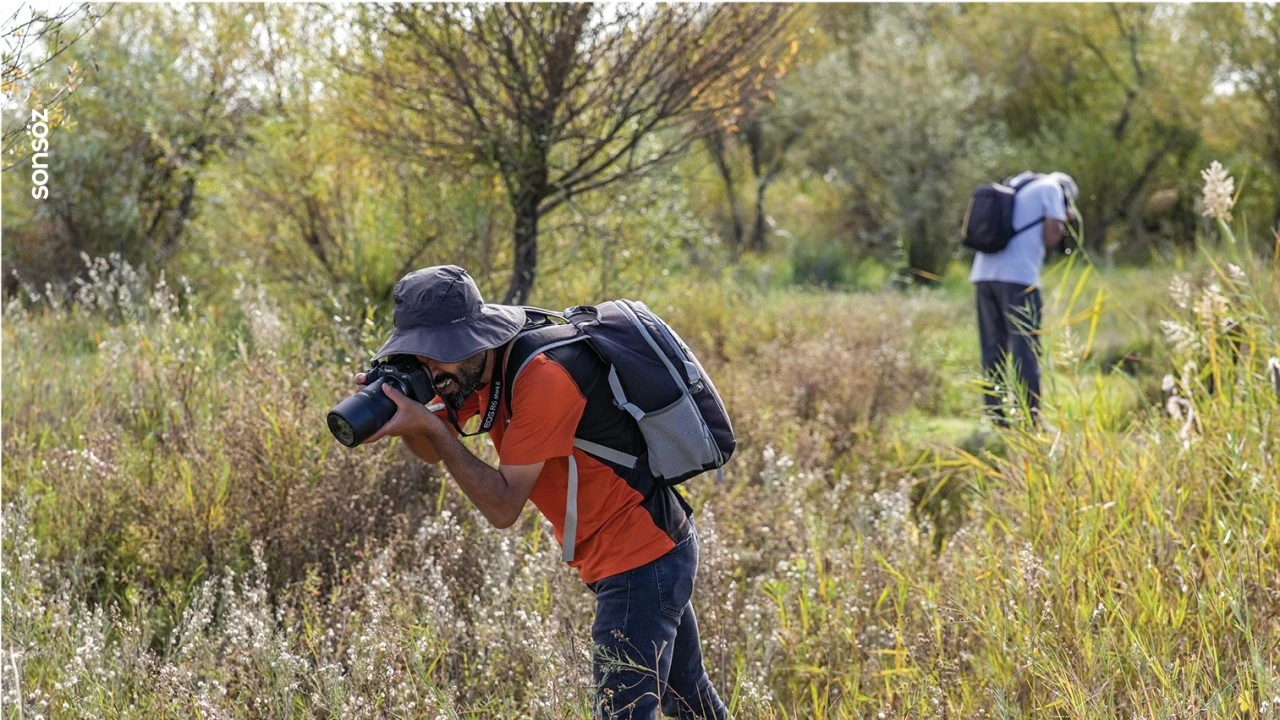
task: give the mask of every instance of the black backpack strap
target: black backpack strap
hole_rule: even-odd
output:
[[[1044,174],[1035,174],[1012,186],[1015,195],[1028,185],[1044,177]],[[1043,216],[1019,228],[1014,228],[1012,237],[1016,236],[1021,233],[1039,224],[1044,222],[1045,218]]]
[[[1045,175],[1041,173],[1033,173],[1031,176],[1026,178],[1017,184],[1003,183],[1010,187],[1014,190],[1015,194],[1030,184],[1045,177]]]
[[[1045,218],[1043,216],[1019,228],[1015,228],[1011,237],[1015,236],[1035,226],[1044,222]]]
[[[547,322],[521,331],[512,342],[508,351],[504,370],[505,388],[505,400],[510,412],[512,394],[515,382],[520,373],[535,356],[553,348],[584,341],[588,338],[574,325]]]
[[[514,385],[520,373],[534,357],[553,349],[577,343],[583,343],[586,351],[596,352],[588,341],[589,337],[573,324],[549,324],[522,332],[512,343],[508,351],[504,375],[505,384],[504,395],[510,412]],[[623,467],[634,468],[638,461],[637,456],[576,436],[574,446],[591,454]],[[575,382],[581,382],[575,377]]]

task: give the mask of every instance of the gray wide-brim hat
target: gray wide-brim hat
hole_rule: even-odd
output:
[[[499,347],[510,341],[525,326],[526,314],[521,307],[485,303],[473,279],[464,269],[453,265],[427,267],[413,272],[400,279],[394,290],[394,332],[374,357],[374,361],[396,354],[420,355],[444,363],[459,362],[485,350]]]

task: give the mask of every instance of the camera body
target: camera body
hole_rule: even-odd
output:
[[[1064,256],[1069,256],[1079,250],[1079,242],[1083,237],[1083,221],[1073,206],[1068,209],[1067,219],[1064,224],[1062,237],[1056,249],[1058,253]]]
[[[1059,243],[1055,249],[1060,254],[1064,256],[1068,256],[1074,253],[1080,248],[1075,236],[1069,230],[1063,234]]]
[[[397,406],[382,390],[383,385],[389,384],[413,401],[425,404],[435,395],[430,379],[424,367],[415,357],[408,355],[393,355],[366,371],[366,384],[364,388],[340,402],[328,414],[327,421],[330,431],[339,442],[348,447],[353,447],[362,443],[374,434],[396,414]]]

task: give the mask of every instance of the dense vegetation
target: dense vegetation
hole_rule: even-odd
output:
[[[602,107],[567,93],[579,116],[510,114],[497,127],[430,124],[431,102],[407,109],[395,88],[432,88],[447,50],[483,42],[425,8],[206,5],[97,7],[86,32],[36,72],[28,95],[16,97],[6,54],[6,129],[41,101],[51,105],[48,201],[33,201],[25,134],[4,158],[3,633],[0,680],[5,717],[588,717],[592,598],[560,560],[550,527],[530,509],[513,530],[492,530],[440,469],[423,466],[393,442],[349,452],[330,438],[321,419],[389,330],[388,291],[403,269],[450,261],[469,266],[487,291],[555,307],[621,295],[644,298],[693,344],[728,401],[741,443],[720,484],[705,476],[687,485],[704,541],[696,596],[710,671],[738,717],[1273,717],[1280,713],[1280,362],[1279,107],[1280,15],[1273,6],[1018,5],[797,7],[778,17],[741,5],[733,22],[758,25],[758,38],[721,38],[726,74],[712,73],[690,30],[724,32],[695,12],[622,39],[590,32],[597,11],[526,6],[523,16],[602,54],[708,72],[698,100],[675,104],[643,134],[589,137],[582,129],[629,96],[683,98],[692,90],[658,73],[648,86],[584,62],[562,62],[569,87],[614,83]],[[1046,427],[995,432],[978,420],[977,334],[954,227],[972,184],[1029,167],[1070,171],[1082,186],[1086,251],[1046,269]],[[516,31],[504,71],[466,74],[500,109],[542,67],[536,44]],[[538,185],[522,167],[558,173],[630,143],[595,188]],[[511,30],[502,6],[488,6],[493,38]],[[397,36],[418,19],[427,41]],[[550,87],[533,81],[526,97],[547,98]],[[564,130],[547,143],[535,127]]]

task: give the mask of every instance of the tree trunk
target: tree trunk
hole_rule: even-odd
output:
[[[758,180],[756,185],[755,220],[751,244],[752,252],[763,253],[766,249],[766,225],[765,196],[773,176],[767,176]]]
[[[538,255],[537,243],[540,199],[532,195],[526,195],[516,199],[513,205],[515,215],[513,237],[513,266],[509,285],[502,302],[506,304],[522,305],[527,303],[533,287],[536,274]]]
[[[754,119],[745,126],[743,135],[748,147],[752,171],[756,181],[755,218],[750,247],[756,254],[766,251],[766,225],[765,196],[768,188],[780,170],[781,156],[799,134],[791,133],[772,154],[767,147],[763,123],[758,119]]]
[[[730,209],[732,225],[732,235],[729,241],[731,254],[736,258],[745,238],[745,230],[742,215],[737,196],[735,182],[731,168],[729,164],[722,131],[717,130],[706,137],[706,144],[710,154],[723,181]]]
[[[916,211],[916,216],[909,224],[911,235],[907,250],[907,271],[912,284],[931,286],[937,285],[946,265],[946,252],[941,251],[931,234],[928,220],[923,212]]]

